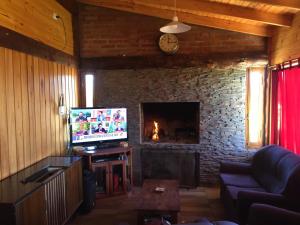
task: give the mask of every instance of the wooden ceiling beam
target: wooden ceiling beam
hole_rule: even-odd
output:
[[[233,21],[210,17],[197,15],[185,12],[177,12],[180,21],[191,24],[209,27],[238,32],[260,36],[269,37],[272,35],[272,30],[269,26],[265,25],[251,25]],[[160,8],[155,8],[138,4],[133,4],[129,2],[125,2],[124,0],[116,0],[112,1],[108,0],[79,0],[79,2],[92,5],[124,11],[139,14],[145,15],[167,19],[171,20],[174,14],[173,10],[164,9]]]
[[[300,1],[298,0],[245,0],[248,2],[253,2],[266,4],[274,6],[278,6],[290,8],[300,10]]]
[[[281,26],[290,27],[292,23],[293,17],[290,15],[283,15],[264,12],[254,9],[236,6],[227,4],[211,2],[200,1],[194,0],[184,0],[177,3],[177,12],[185,12],[198,15],[202,15],[214,17],[219,16],[226,16],[258,22],[277,26]],[[174,10],[174,0],[164,0],[162,5],[162,0],[126,0],[120,1],[102,0],[88,0],[92,3],[116,3],[121,2],[130,4],[141,5],[150,7],[154,8],[163,9]]]
[[[277,14],[265,12],[257,9],[243,7],[234,5],[221,3],[204,1],[194,0],[185,0],[183,1],[177,1],[177,11],[187,12],[200,15],[204,13],[207,14],[208,12],[212,16],[227,16],[242,19],[278,26],[290,27],[294,16],[288,15]],[[174,5],[174,0],[131,0],[133,3],[152,7],[166,9],[175,10]]]

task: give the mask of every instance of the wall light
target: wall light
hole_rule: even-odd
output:
[[[188,31],[191,30],[191,26],[188,25],[181,22],[179,22],[177,15],[177,2],[178,1],[174,0],[174,16],[171,22],[160,28],[160,31],[164,33],[170,33],[174,34],[183,33]]]
[[[66,115],[66,109],[64,97],[64,94],[61,94],[59,98],[59,115],[62,116]]]

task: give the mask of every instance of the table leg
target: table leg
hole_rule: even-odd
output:
[[[138,211],[137,216],[137,225],[144,225],[144,213],[142,211]]]
[[[177,224],[178,222],[178,213],[176,212],[171,212],[170,215],[172,219],[171,223],[173,224]]]

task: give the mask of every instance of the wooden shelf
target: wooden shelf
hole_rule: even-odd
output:
[[[101,186],[101,192],[96,192],[97,198],[105,197],[115,195],[122,194],[126,193],[129,185],[132,185],[132,147],[117,147],[115,148],[97,149],[90,151],[79,150],[75,150],[74,153],[76,155],[82,156],[85,163],[85,168],[96,173],[96,189]],[[119,182],[116,186],[115,182]],[[114,176],[117,175],[117,177]]]

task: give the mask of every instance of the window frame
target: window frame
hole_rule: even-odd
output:
[[[265,130],[264,132],[265,114],[265,104],[266,98],[265,94],[266,82],[266,67],[264,66],[257,66],[253,67],[248,67],[246,71],[246,97],[245,118],[245,135],[246,147],[251,149],[252,148],[258,148],[263,146],[264,142],[264,136]],[[262,100],[261,98],[262,104],[262,112],[261,119],[262,119],[261,123],[262,125],[260,135],[259,133],[260,138],[261,139],[256,142],[250,142],[250,124],[251,122],[249,118],[250,108],[250,99],[251,93],[250,78],[251,70],[254,69],[258,69],[263,71],[262,76]]]
[[[95,86],[94,84],[95,79],[95,75],[92,73],[87,73],[85,74],[84,75],[84,92],[85,96],[83,97],[85,97],[84,101],[85,103],[85,107],[91,108],[94,107],[94,90]],[[92,86],[88,88],[87,87],[87,81],[88,77],[91,77],[92,82]],[[88,96],[88,92],[90,92],[92,100],[91,101],[87,101]],[[90,103],[92,104],[89,104]]]

